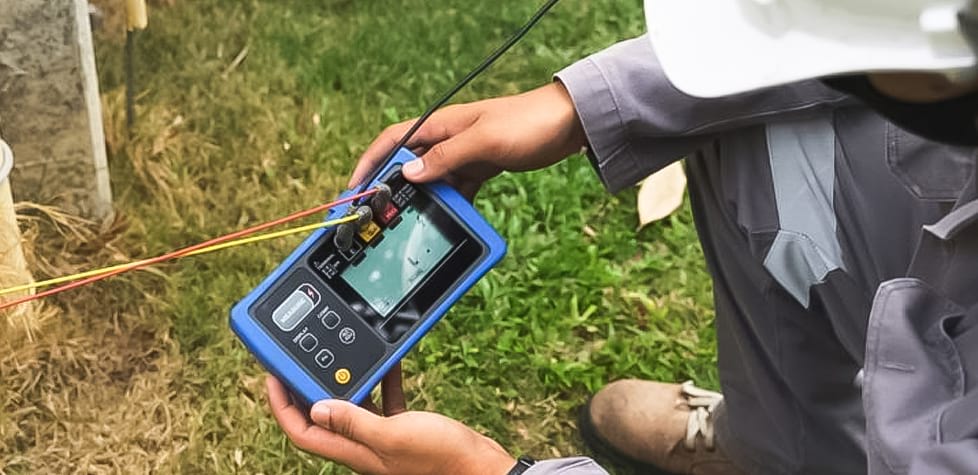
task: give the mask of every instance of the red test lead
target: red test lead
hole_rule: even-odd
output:
[[[357,200],[372,195],[377,192],[376,188],[292,214],[281,218],[232,233],[162,255],[134,263],[130,266],[126,266],[118,269],[64,285],[48,290],[0,304],[0,310],[11,308],[24,303],[43,298],[86,285],[126,272],[139,269],[162,262],[178,258],[198,250],[253,234],[272,227],[321,212],[342,204]]]

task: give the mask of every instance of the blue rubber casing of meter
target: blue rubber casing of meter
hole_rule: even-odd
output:
[[[332,237],[333,228],[317,230],[302,243],[264,280],[233,307],[230,313],[230,325],[234,332],[265,368],[287,385],[294,394],[310,405],[319,400],[340,397],[356,403],[362,402],[383,377],[432,327],[464,294],[502,258],[506,251],[506,243],[465,198],[448,185],[441,183],[410,185],[426,195],[465,230],[467,237],[477,242],[482,249],[471,265],[458,271],[462,273],[417,321],[397,341],[387,342],[375,336],[370,336],[371,341],[379,341],[382,354],[368,370],[353,376],[349,392],[342,394],[330,390],[320,377],[314,377],[320,369],[292,356],[270,332],[278,330],[261,324],[252,312],[264,301],[268,301],[277,289],[286,285],[285,281],[298,272],[311,276],[315,272],[309,272],[309,255]],[[370,187],[386,180],[404,163],[417,157],[403,148],[384,168]],[[330,210],[325,219],[333,219],[346,215],[351,204],[344,204]],[[328,283],[322,278],[314,284],[320,288],[315,294],[323,291],[332,294]],[[353,191],[349,190],[340,195],[340,199],[351,195]],[[331,363],[335,357],[331,352],[329,358]],[[311,310],[304,319],[308,321]]]

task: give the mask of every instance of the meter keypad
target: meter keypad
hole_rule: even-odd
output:
[[[312,273],[305,269],[298,269],[280,285],[260,304],[253,309],[253,314],[279,344],[312,376],[336,395],[343,396],[356,387],[352,383],[339,383],[334,376],[335,368],[342,367],[354,378],[367,373],[386,353],[387,345],[364,322]],[[273,316],[287,311],[290,304],[306,314],[289,330],[285,330]],[[305,298],[311,287],[319,297],[315,306],[310,311],[304,312],[308,301],[303,298],[294,303],[298,297],[291,297],[299,290]]]

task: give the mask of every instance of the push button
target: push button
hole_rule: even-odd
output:
[[[345,327],[341,329],[338,335],[339,340],[344,344],[348,345],[353,343],[356,338],[356,334],[355,330],[349,327]]]
[[[350,382],[351,378],[351,372],[346,368],[340,368],[334,373],[334,377],[335,381],[339,384],[344,385]]]
[[[272,316],[272,320],[282,331],[289,332],[295,329],[301,322],[314,308],[318,304],[320,297],[318,291],[309,284],[302,284],[273,311]]]
[[[298,345],[304,352],[310,353],[318,346],[319,342],[317,337],[308,331],[308,328],[304,328],[301,332],[294,337],[292,341]]]
[[[341,320],[339,315],[333,310],[328,310],[323,316],[321,320],[322,323],[325,328],[331,330],[336,328],[340,324]]]
[[[321,349],[315,358],[316,363],[322,368],[325,369],[329,367],[333,362],[335,358],[333,354],[330,350],[326,349]]]

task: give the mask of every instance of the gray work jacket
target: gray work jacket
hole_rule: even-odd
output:
[[[929,143],[897,128],[854,101],[815,80],[718,99],[697,99],[678,92],[665,78],[645,37],[618,44],[575,64],[556,75],[569,90],[588,137],[592,160],[605,186],[613,193],[686,156],[690,195],[704,253],[714,279],[720,378],[727,405],[718,423],[719,441],[735,462],[750,473],[978,473],[978,190],[975,183],[975,150]],[[604,473],[577,460],[574,467],[557,471],[540,464],[527,473]]]

